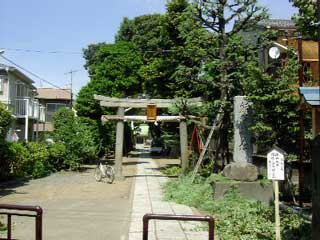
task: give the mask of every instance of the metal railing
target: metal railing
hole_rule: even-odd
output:
[[[0,204],[0,215],[7,215],[7,238],[0,238],[0,240],[12,240],[12,216],[19,216],[34,217],[35,219],[35,240],[42,240],[42,217],[43,211],[41,207],[37,206],[12,205],[10,204]],[[34,212],[32,213],[27,213],[29,212]]]
[[[24,98],[15,99],[11,105],[13,105],[13,113],[16,117],[20,118],[24,118],[28,116],[28,118],[37,119],[41,121],[45,121],[45,111],[43,106],[36,99]]]
[[[46,121],[45,116],[46,118],[45,113],[45,107],[41,105],[40,104],[39,114],[39,118],[38,118],[40,122],[45,122]]]
[[[148,240],[148,232],[149,220],[174,220],[189,221],[193,221],[208,222],[209,227],[208,232],[208,239],[210,240],[214,240],[214,221],[213,217],[209,216],[205,216],[187,215],[180,215],[160,214],[145,214],[143,217],[143,240]]]

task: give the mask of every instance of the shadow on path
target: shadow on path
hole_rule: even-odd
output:
[[[24,186],[29,185],[29,183],[28,183],[30,179],[16,179],[18,180],[13,180],[7,181],[0,183],[0,198],[1,198],[8,195],[13,194],[28,194],[25,192],[18,192],[14,189]]]

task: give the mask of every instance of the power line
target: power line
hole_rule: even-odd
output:
[[[69,91],[56,85],[45,79],[34,73],[30,71],[18,64],[0,54],[0,58],[1,57],[13,65],[28,73],[33,76],[50,85],[56,88],[64,91],[69,92]]]
[[[0,47],[0,49],[2,49],[8,51],[26,52],[31,53],[35,53],[54,54],[72,54],[76,55],[83,54],[83,52],[73,51],[61,51],[63,50],[51,51],[35,50],[29,49],[11,48],[6,48]],[[158,48],[160,49],[152,50],[138,50],[139,52],[144,53],[163,53],[178,52],[182,52],[181,50],[169,49],[164,49]],[[118,51],[110,50],[106,52],[108,52],[112,54],[126,54],[130,51]],[[189,48],[190,49],[184,49],[184,51],[194,51],[197,49],[193,49]]]
[[[35,53],[55,54],[72,54],[76,55],[83,54],[82,52],[74,51],[63,51],[59,50],[55,51],[50,51],[36,50],[28,49],[12,48],[0,48],[7,51],[28,52]]]

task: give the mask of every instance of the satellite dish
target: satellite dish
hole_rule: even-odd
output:
[[[271,47],[269,50],[269,56],[273,59],[278,59],[280,55],[280,51],[278,47]]]

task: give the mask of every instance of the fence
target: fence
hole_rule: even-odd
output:
[[[0,238],[0,240],[12,240],[12,216],[17,216],[34,217],[35,219],[35,239],[38,240],[42,240],[42,214],[43,212],[41,207],[37,206],[12,205],[10,204],[0,204],[0,215],[7,215],[7,238]],[[34,213],[29,213],[29,212],[33,212]]]

